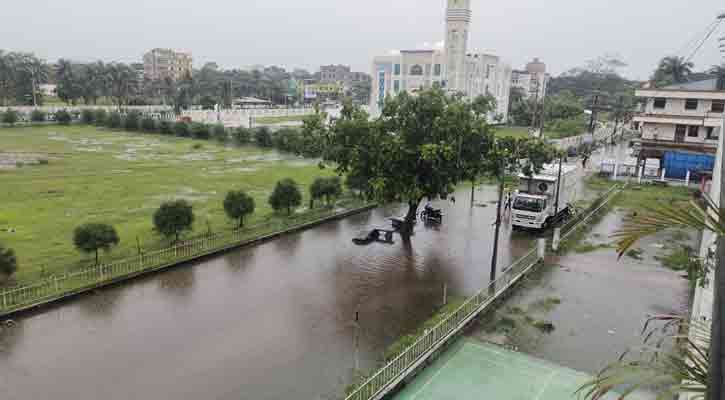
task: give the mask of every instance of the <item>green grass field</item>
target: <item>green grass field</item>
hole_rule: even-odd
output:
[[[104,257],[121,257],[136,254],[137,238],[144,248],[160,247],[168,244],[152,231],[152,214],[164,200],[185,199],[192,202],[196,216],[193,234],[232,228],[233,224],[223,212],[222,201],[229,189],[244,189],[255,198],[257,208],[248,225],[276,217],[266,201],[276,181],[291,177],[299,183],[304,195],[303,206],[310,200],[307,188],[316,177],[333,175],[333,171],[319,169],[317,162],[254,147],[226,147],[215,142],[108,130],[85,126],[39,126],[41,127],[0,128],[0,242],[16,250],[19,265],[16,281],[23,283],[69,268],[88,265],[93,257],[77,253],[72,244],[72,232],[76,226],[89,222],[109,223],[115,226],[121,238],[120,246]],[[48,164],[38,164],[37,160],[48,160]]]
[[[254,122],[258,124],[278,124],[292,122],[302,122],[308,115],[292,115],[288,116],[277,116],[255,117]]]

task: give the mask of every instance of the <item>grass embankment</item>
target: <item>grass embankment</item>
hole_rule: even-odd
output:
[[[332,171],[319,169],[317,162],[254,147],[227,147],[210,141],[108,130],[87,126],[45,126],[0,129],[0,166],[7,169],[0,169],[0,241],[17,252],[19,269],[15,277],[17,283],[27,283],[43,276],[91,264],[93,257],[80,254],[72,245],[72,234],[75,227],[86,222],[101,222],[115,225],[122,242],[104,260],[126,257],[137,254],[137,237],[144,250],[166,247],[169,243],[153,232],[152,214],[162,202],[172,199],[186,199],[193,204],[196,217],[193,231],[189,236],[232,228],[235,224],[226,217],[222,204],[224,196],[230,189],[244,189],[256,200],[256,211],[246,224],[253,225],[261,222],[279,221],[282,226],[288,217],[276,215],[266,201],[276,182],[284,178],[297,180],[304,197],[303,206],[309,203],[308,187],[316,177],[333,175]]]
[[[271,125],[274,124],[278,124],[292,122],[303,122],[306,117],[309,117],[309,115],[291,115],[287,116],[274,116],[254,117],[254,122],[257,124],[267,124]]]
[[[585,226],[574,233],[561,244],[557,254],[565,254],[571,251],[579,253],[586,253],[605,248],[613,248],[613,244],[609,243],[601,244],[593,244],[587,241],[590,229],[597,225],[609,212],[615,209],[622,209],[629,213],[640,213],[646,211],[645,207],[659,203],[666,204],[685,202],[691,200],[694,191],[686,187],[671,187],[646,184],[626,186],[618,196],[601,210],[597,215],[593,216]],[[613,185],[612,181],[596,177],[591,177],[586,179],[586,184],[589,189],[605,192]],[[641,252],[633,248],[627,255],[634,259],[641,258]],[[587,204],[580,204],[581,207]]]

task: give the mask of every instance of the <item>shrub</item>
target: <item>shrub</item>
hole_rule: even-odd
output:
[[[203,123],[193,123],[191,127],[191,131],[194,138],[201,139],[208,139],[210,136],[210,126]]]
[[[332,200],[338,197],[342,194],[342,184],[339,177],[332,177],[330,178],[317,178],[310,187],[310,193],[311,197],[310,206],[312,209],[315,200],[321,199],[324,197],[329,206],[331,204]]]
[[[0,274],[4,275],[5,277],[9,277],[17,271],[17,259],[15,253],[13,249],[6,248],[0,243]]]
[[[106,125],[108,114],[105,109],[97,109],[99,110],[95,110],[93,119],[94,119],[96,125],[101,126],[102,126]]]
[[[204,147],[202,143],[195,143],[192,145],[192,149],[195,150],[199,150],[203,148]]]
[[[113,247],[119,244],[120,240],[118,235],[114,227],[107,224],[101,224],[89,223],[77,227],[74,232],[73,241],[76,248],[82,252],[87,253],[95,253],[95,262],[98,266],[98,250],[108,251]]]
[[[144,117],[141,121],[141,126],[143,131],[148,132],[154,132],[156,129],[157,125],[155,119],[151,118],[153,117]]]
[[[189,137],[191,132],[190,129],[189,125],[185,122],[181,121],[174,123],[174,127],[173,130],[175,135],[181,137]]]
[[[117,129],[121,127],[122,121],[121,115],[117,112],[111,112],[108,116],[106,120],[106,126],[109,128],[113,129]]]
[[[223,205],[225,212],[230,219],[238,220],[238,228],[243,227],[245,218],[254,212],[255,207],[255,203],[254,199],[243,191],[230,191],[226,196]]]
[[[258,146],[263,147],[272,147],[273,143],[271,134],[269,128],[265,127],[260,127],[255,132],[255,140]]]
[[[246,128],[242,127],[238,127],[233,131],[232,135],[235,142],[236,143],[241,145],[250,143],[252,134],[250,130]]]
[[[31,112],[31,121],[36,122],[44,122],[46,119],[46,113],[41,110],[37,109],[36,109]]]
[[[221,124],[217,124],[213,126],[212,130],[212,134],[215,139],[221,142],[226,142],[228,139],[228,135],[225,127]]]
[[[64,125],[68,125],[70,124],[72,120],[72,116],[71,115],[68,111],[64,110],[60,110],[55,113],[55,121],[59,124]]]
[[[39,159],[38,161],[40,165],[47,165],[49,164],[49,160],[47,159]]]
[[[141,117],[139,113],[135,111],[131,111],[126,114],[124,121],[124,129],[130,131],[138,131],[140,127],[140,121]]]
[[[2,122],[7,124],[14,125],[18,120],[18,115],[16,111],[11,109],[6,110],[2,115]]]
[[[291,179],[284,179],[276,184],[275,188],[268,201],[271,207],[276,211],[287,210],[288,215],[292,215],[292,209],[300,205],[301,204],[302,196],[296,182]]]
[[[93,110],[87,109],[83,109],[81,112],[81,119],[82,123],[87,124],[93,124],[95,119],[95,114]]]
[[[173,134],[173,126],[171,122],[166,120],[161,120],[159,123],[159,133],[168,135]]]
[[[156,231],[168,238],[175,238],[175,241],[178,241],[181,234],[185,231],[190,231],[193,225],[194,217],[192,206],[185,200],[177,200],[163,203],[153,215],[153,223]]]

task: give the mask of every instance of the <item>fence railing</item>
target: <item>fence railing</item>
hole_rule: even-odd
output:
[[[413,344],[385,365],[348,395],[344,400],[375,400],[380,399],[396,386],[407,376],[414,371],[452,337],[462,330],[469,322],[494,302],[533,268],[541,262],[537,248],[533,248],[505,269],[501,276],[486,287],[467,299],[461,306],[422,336]],[[601,196],[584,212],[572,219],[572,223],[565,225],[562,229],[563,238],[567,237],[584,225],[592,217],[611,201],[619,192],[619,187],[615,185]]]
[[[67,295],[84,291],[95,287],[198,258],[231,248],[270,238],[284,232],[298,229],[334,218],[340,218],[371,207],[371,205],[349,209],[343,212],[332,212],[328,214],[303,215],[290,221],[273,221],[238,230],[233,230],[206,234],[196,238],[180,242],[174,246],[152,251],[142,252],[138,255],[111,263],[86,268],[76,271],[69,271],[31,284],[0,291],[0,316],[22,309],[52,301]]]

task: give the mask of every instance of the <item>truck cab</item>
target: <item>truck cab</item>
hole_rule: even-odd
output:
[[[543,229],[568,214],[570,207],[576,199],[576,166],[562,165],[560,174],[559,165],[546,165],[540,173],[530,177],[523,175],[519,175],[520,183],[518,190],[514,195],[512,205],[512,225],[516,227],[539,229]]]

